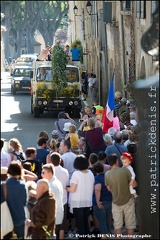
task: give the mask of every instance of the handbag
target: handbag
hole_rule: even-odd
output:
[[[14,228],[12,217],[7,203],[6,201],[7,199],[7,188],[5,183],[2,184],[3,188],[4,196],[5,201],[1,203],[1,238],[2,238],[7,234],[10,232],[12,232]]]

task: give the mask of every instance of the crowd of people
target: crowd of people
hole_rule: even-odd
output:
[[[13,219],[14,227],[13,231],[7,234],[3,239],[10,239],[14,231],[18,238],[46,239],[47,237],[56,235],[58,239],[64,239],[71,236],[74,232],[79,239],[92,234],[100,234],[101,239],[106,239],[108,234],[122,234],[122,227],[125,226],[128,235],[132,235],[138,223],[135,213],[135,205],[138,195],[136,189],[136,173],[134,165],[138,151],[140,127],[139,122],[136,116],[136,107],[130,104],[116,92],[115,97],[116,107],[115,112],[116,124],[109,128],[108,131],[104,131],[104,124],[102,121],[103,109],[97,102],[97,100],[93,102],[93,106],[86,106],[80,116],[79,120],[81,123],[78,129],[75,121],[70,117],[68,113],[59,112],[57,121],[55,123],[55,128],[50,134],[43,130],[39,133],[35,146],[28,146],[23,152],[23,147],[17,138],[10,139],[8,152],[3,152],[4,140],[1,139],[1,204],[4,200],[2,184],[6,183],[8,195],[7,202]]]

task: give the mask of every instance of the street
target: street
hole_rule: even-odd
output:
[[[27,147],[31,147],[31,146],[35,147],[37,143],[37,138],[40,131],[45,130],[50,134],[54,128],[54,123],[57,119],[58,112],[46,112],[39,118],[34,118],[31,113],[30,100],[30,93],[17,93],[14,97],[11,93],[10,86],[10,77],[8,72],[4,72],[6,73],[1,73],[1,138],[5,140],[4,151],[8,151],[8,143],[9,139],[14,138],[18,138],[22,145],[24,152]],[[78,119],[74,119],[76,122],[78,128],[79,124]]]

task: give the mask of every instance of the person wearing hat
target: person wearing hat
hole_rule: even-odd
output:
[[[52,139],[54,139],[57,143],[59,139],[59,132],[57,130],[53,130],[50,135],[51,135]]]
[[[119,108],[118,112],[118,116],[119,116],[123,113],[125,112],[129,113],[130,112],[128,107],[127,106],[127,99],[126,98],[122,98],[121,101],[121,105],[123,105]]]
[[[123,167],[127,168],[130,172],[132,176],[131,178],[133,182],[134,179],[135,181],[135,173],[132,166],[131,165],[133,161],[133,159],[130,153],[126,152],[123,152],[121,156],[121,159]],[[135,189],[134,189],[132,185],[130,185],[130,193],[135,197],[133,198],[137,198],[138,196]]]
[[[64,138],[66,133],[63,129],[64,128],[64,124],[69,122],[73,124],[75,124],[75,121],[71,118],[70,117],[68,113],[63,112],[59,112],[58,116],[58,120],[56,121],[55,122],[55,127],[59,134],[59,137]]]
[[[73,49],[72,47],[70,51],[72,55],[72,61],[79,61],[80,57],[80,51],[81,53],[80,49],[78,49],[76,44],[74,44]]]

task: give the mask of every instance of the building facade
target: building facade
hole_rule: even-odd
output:
[[[138,79],[145,79],[154,74],[156,70],[156,66],[154,66],[153,57],[144,52],[141,45],[141,39],[146,30],[149,28],[152,22],[152,14],[155,10],[158,3],[157,1],[69,1],[69,17],[71,20],[68,29],[68,42],[71,44],[75,39],[79,39],[82,43],[84,53],[83,58],[84,65],[89,73],[94,72],[99,80],[100,81],[99,88],[100,103],[105,106],[110,82],[113,72],[115,73],[115,91],[120,91],[122,95],[128,98],[132,98],[130,87],[132,82]]]
[[[2,25],[1,26],[1,72],[4,72],[5,70],[5,60],[4,45],[4,32],[6,31],[6,27]],[[4,15],[2,12],[1,15],[1,22],[4,17]]]

